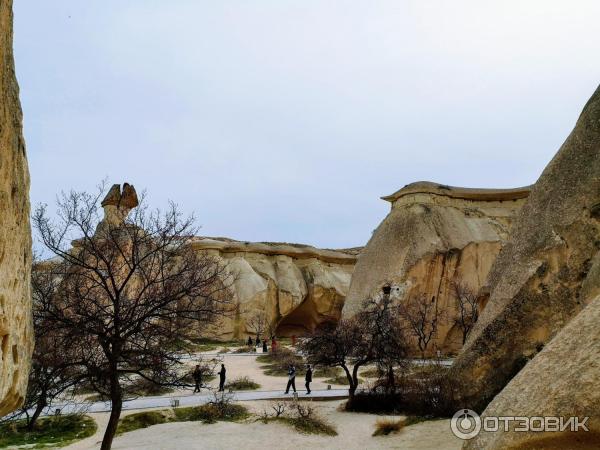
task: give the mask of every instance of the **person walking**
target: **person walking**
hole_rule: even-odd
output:
[[[291,388],[292,386],[294,393],[296,393],[295,380],[296,373],[296,369],[294,365],[290,363],[288,371],[288,381],[286,389],[285,394],[289,393],[290,386]]]
[[[267,353],[268,351],[267,343],[266,340],[263,340],[262,347],[263,353]]]
[[[247,346],[252,346],[253,344],[252,336],[251,338],[249,335],[247,342]]]
[[[200,366],[201,365],[196,365],[195,369],[193,372],[193,378],[195,382],[195,388],[193,392],[193,393],[200,392],[202,384],[202,372]]]
[[[307,395],[311,394],[310,384],[312,381],[312,369],[310,365],[307,365],[307,368],[305,378],[305,386],[307,391],[306,394]]]
[[[219,392],[224,392],[224,386],[226,378],[226,370],[224,364],[221,364],[221,369],[219,373],[218,371],[218,374],[220,378],[219,388]]]

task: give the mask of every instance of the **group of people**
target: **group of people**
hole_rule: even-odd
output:
[[[294,365],[290,363],[288,370],[288,381],[286,389],[285,394],[288,394],[290,387],[292,388],[294,393],[296,393],[295,379],[296,375],[296,369]],[[306,373],[305,375],[305,379],[306,395],[309,395],[311,393],[310,384],[312,381],[312,369],[310,365],[307,365]]]
[[[196,366],[192,374],[195,384],[195,388],[193,392],[198,394],[201,390],[202,384],[203,372],[200,365],[196,365]],[[224,364],[221,364],[221,369],[218,373],[219,377],[219,392],[224,392],[224,387],[226,379],[226,369]]]
[[[295,377],[296,379],[296,367],[291,363],[288,368],[288,380],[285,392],[285,394],[289,394],[290,386],[296,394]],[[203,372],[199,364],[196,366],[192,374],[195,384],[194,394],[201,392]],[[307,365],[305,380],[306,395],[311,394],[310,384],[312,381],[312,377],[313,371],[310,365]],[[224,364],[221,364],[221,368],[218,373],[219,377],[219,392],[224,392],[224,388],[226,379],[226,369]]]
[[[255,343],[250,335],[247,341],[247,346],[251,347],[253,346],[260,347],[261,343],[260,339],[257,335]],[[267,341],[263,339],[262,342],[262,349],[263,353],[267,353],[268,351]]]

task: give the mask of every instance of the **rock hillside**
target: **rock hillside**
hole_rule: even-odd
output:
[[[33,342],[31,323],[30,282],[31,252],[31,236],[29,222],[29,176],[22,130],[22,113],[19,100],[19,90],[15,75],[13,54],[12,7],[12,0],[1,0],[0,5],[0,103],[2,107],[0,111],[0,416],[13,410],[20,405],[25,394]]]
[[[588,281],[600,263],[600,87],[585,106],[573,130],[533,187],[528,201],[519,212],[512,229],[510,239],[501,251],[490,272],[488,282],[489,302],[455,364],[456,374],[466,381],[465,402],[476,408],[483,406],[496,395],[525,364],[595,297],[588,293],[599,289]],[[577,335],[581,342],[581,352],[586,352],[586,335]],[[568,358],[589,357],[573,352]],[[544,378],[547,372],[537,374]]]
[[[522,206],[529,193],[529,188],[507,189],[475,189],[447,186],[429,182],[418,182],[406,186],[395,193],[382,199],[391,202],[391,211],[375,231],[372,237],[358,258],[344,310],[344,316],[351,316],[357,312],[364,298],[379,295],[384,285],[393,286],[392,293],[400,303],[422,295],[436,302],[440,316],[444,316],[431,349],[438,348],[447,353],[457,352],[462,345],[462,333],[451,323],[456,310],[452,287],[453,282],[462,284],[475,293],[483,285],[494,260],[508,236],[513,218]]]

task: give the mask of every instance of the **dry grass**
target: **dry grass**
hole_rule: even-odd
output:
[[[397,420],[385,418],[383,419],[377,419],[375,426],[375,430],[371,436],[379,436],[388,435],[392,433],[397,433],[403,429],[406,425],[406,421],[403,419]]]

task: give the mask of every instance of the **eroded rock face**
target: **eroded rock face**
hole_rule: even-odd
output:
[[[504,387],[529,359],[593,298],[589,293],[599,288],[585,281],[599,259],[600,241],[600,224],[598,212],[600,201],[600,87],[586,105],[574,129],[534,186],[527,202],[517,216],[509,240],[498,256],[489,275],[489,287],[490,297],[487,306],[455,364],[456,374],[466,381],[465,405],[482,406]],[[585,337],[581,336],[581,352],[585,351]],[[539,377],[545,377],[547,373],[541,372]],[[575,352],[569,358],[579,357]]]
[[[302,335],[313,330],[321,323],[328,320],[339,320],[356,258],[356,251],[321,250],[310,246],[272,243],[246,243],[220,238],[197,238],[193,243],[195,249],[207,253],[220,259],[235,278],[233,289],[235,303],[237,307],[235,317],[222,320],[214,330],[216,336],[224,339],[245,337],[254,334],[248,322],[256,315],[265,312],[267,321],[276,327],[278,336]]]
[[[406,186],[394,194],[383,198],[392,203],[391,211],[377,229],[359,256],[343,312],[346,317],[356,313],[365,298],[379,295],[384,285],[392,286],[392,295],[400,302],[422,295],[437,302],[438,312],[452,318],[456,307],[451,290],[452,282],[459,282],[476,293],[483,284],[497,255],[508,236],[513,218],[522,206],[529,193],[529,188],[499,190],[493,189],[472,189],[446,186],[428,182],[418,182]],[[451,320],[445,320],[440,326],[431,348],[438,348],[447,353],[457,351],[462,345],[462,334],[451,324]]]
[[[588,305],[555,336],[535,358],[526,365],[494,399],[484,411],[483,416],[526,417],[577,417],[581,419],[590,417],[586,424],[590,432],[581,431],[574,433],[570,431],[562,432],[514,432],[515,422],[510,432],[481,432],[476,438],[464,445],[465,449],[498,450],[522,448],[560,448],[597,449],[600,438],[600,356],[600,269],[586,280],[593,287],[583,299]]]
[[[29,222],[29,177],[22,131],[22,113],[19,100],[19,89],[15,76],[12,46],[12,0],[0,1],[0,105],[0,190],[0,417],[21,405],[25,393],[33,343],[31,318],[30,281],[31,253],[31,236]]]
[[[104,213],[103,223],[105,223],[117,226],[123,223],[125,219],[131,210],[139,205],[137,194],[133,185],[124,182],[122,190],[120,184],[114,184],[109,191],[101,203]]]

